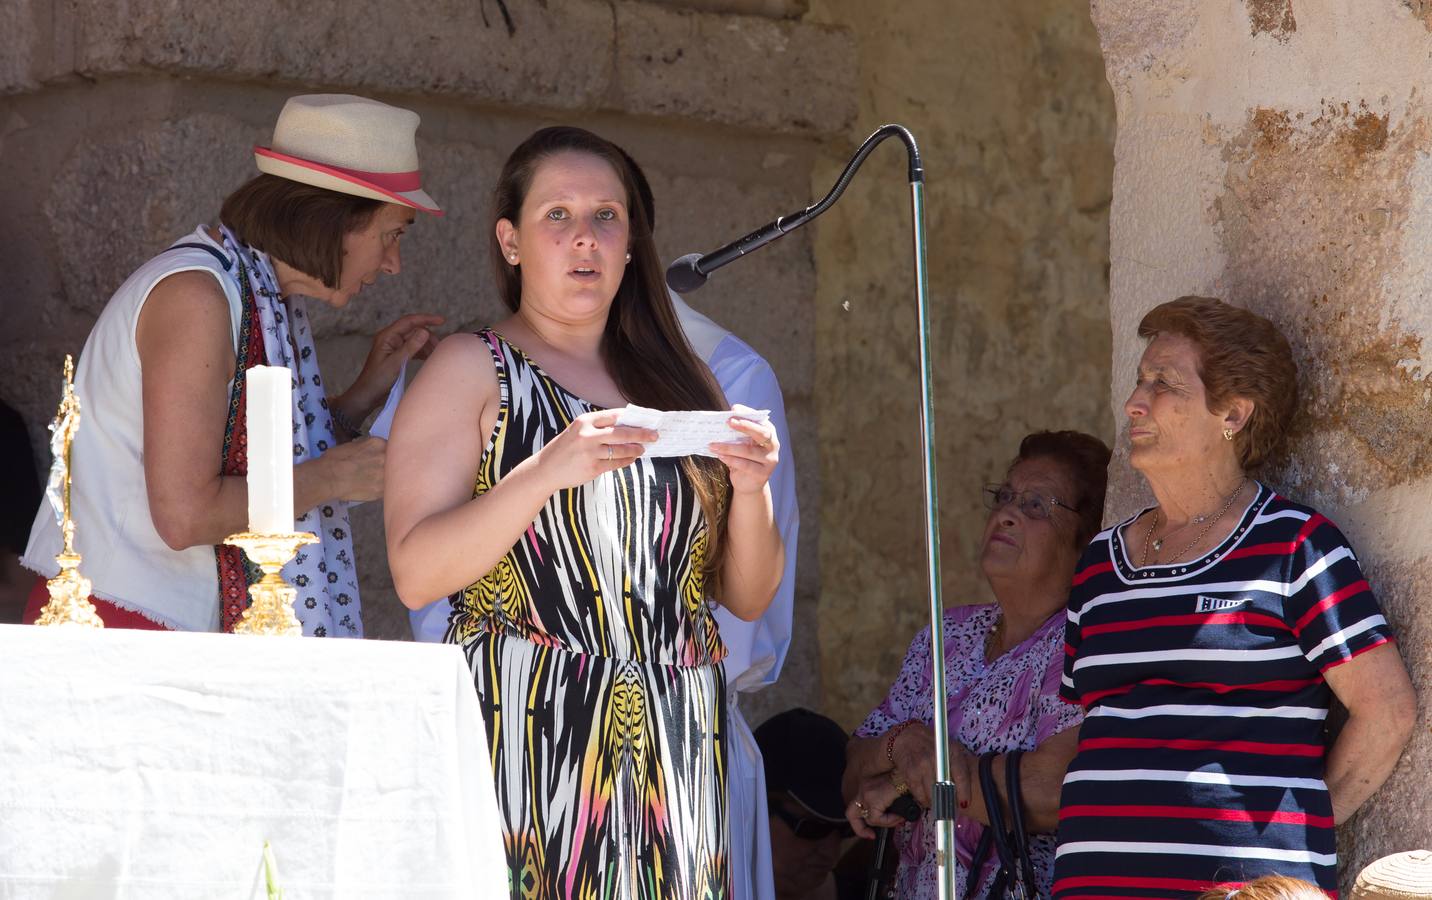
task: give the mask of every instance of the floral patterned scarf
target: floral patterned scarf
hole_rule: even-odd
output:
[[[253,365],[284,365],[293,377],[293,449],[295,465],[315,458],[337,443],[319,370],[313,338],[301,297],[285,302],[278,289],[276,275],[268,256],[238,241],[226,227],[221,227],[222,246],[237,262],[237,276],[243,305],[236,368],[230,399],[223,449],[223,475],[238,476],[247,474],[246,397],[246,370]],[[320,544],[304,546],[283,569],[283,578],[298,590],[294,609],[306,636],[363,637],[359,595],[347,502],[332,499],[298,516],[295,531],[317,534]],[[221,545],[215,547],[219,576],[222,630],[230,632],[250,602],[246,589],[261,576],[238,548]]]

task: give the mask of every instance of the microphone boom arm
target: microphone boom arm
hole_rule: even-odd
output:
[[[934,433],[933,379],[930,356],[924,197],[924,170],[914,137],[908,129],[892,123],[879,128],[861,145],[825,198],[799,212],[784,216],[738,240],[705,255],[689,254],[673,263],[666,274],[669,287],[682,294],[702,286],[711,272],[769,243],[820,215],[840,197],[861,165],[878,144],[891,137],[898,137],[906,147],[911,194],[916,308],[918,320],[921,406],[921,438],[927,573],[927,595],[929,603],[932,674],[932,718],[936,735],[949,735],[942,599]],[[938,896],[943,900],[956,900],[955,847],[956,787],[951,780],[948,739],[936,739],[936,779],[932,791],[932,810],[937,832]]]
[[[799,211],[781,217],[741,238],[704,255],[691,254],[681,257],[670,266],[667,273],[667,284],[679,293],[688,293],[702,286],[711,272],[769,243],[812,220],[830,208],[843,193],[857,171],[875,147],[890,137],[898,137],[906,146],[909,162],[909,182],[923,184],[924,173],[918,149],[912,134],[903,126],[891,124],[883,126],[866,139],[846,166],[835,184],[820,201]]]

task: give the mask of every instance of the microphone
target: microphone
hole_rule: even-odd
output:
[[[807,222],[828,209],[843,192],[859,167],[875,146],[888,137],[898,136],[906,146],[909,157],[909,181],[923,187],[923,170],[918,149],[910,132],[900,125],[886,125],[876,131],[861,146],[829,193],[817,203],[797,212],[781,217],[745,236],[705,255],[693,253],[681,257],[671,264],[666,273],[667,286],[678,293],[688,293],[703,286],[711,272],[773,241]]]
[[[773,241],[803,224],[821,211],[818,204],[786,216],[783,216],[751,233],[712,252],[704,255],[693,253],[680,257],[668,268],[666,278],[669,287],[679,293],[688,293],[704,285],[710,272]]]
[[[708,276],[698,268],[698,262],[702,255],[698,253],[690,253],[679,258],[671,264],[666,273],[666,283],[674,291],[680,294],[692,292],[705,284]]]

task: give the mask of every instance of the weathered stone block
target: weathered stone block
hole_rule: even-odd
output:
[[[319,0],[298,10],[279,0],[241,6],[130,2],[118,13],[105,0],[80,0],[63,14],[75,29],[74,70],[89,77],[156,71],[231,79],[263,79],[315,89],[449,97],[465,102],[564,110],[614,109],[636,114],[681,117],[789,132],[831,133],[843,128],[853,114],[854,83],[849,40],[843,31],[796,21],[673,10],[659,5],[572,0],[561,3],[509,2],[503,7],[460,0],[422,0],[400,5]]]
[[[799,396],[812,391],[814,372],[814,336],[811,329],[816,288],[810,260],[810,231],[801,229],[746,258],[714,272],[706,285],[686,298],[696,308],[737,334],[770,361],[785,391]],[[683,175],[666,160],[648,171],[659,204],[658,242],[664,258],[669,260],[690,252],[710,252],[781,215],[808,205],[803,180],[783,185],[742,183],[730,178],[702,178]]]
[[[1198,17],[1199,0],[1167,0],[1157,3],[1147,3],[1140,0],[1091,0],[1090,7],[1111,84],[1117,88],[1132,75],[1155,68],[1165,68],[1174,63],[1168,51],[1179,46],[1193,29]]]
[[[164,122],[138,122],[123,131],[103,131],[80,140],[53,181],[43,210],[62,263],[57,268],[70,309],[96,317],[112,294],[139,263],[200,224],[215,221],[224,195],[257,173],[247,148],[268,140],[269,134],[222,115],[200,113]]]
[[[0,43],[0,95],[34,89],[38,86],[34,71],[36,56],[44,53],[46,47],[37,19],[40,9],[38,0],[13,0],[0,5]]]
[[[784,131],[837,133],[850,125],[854,117],[855,55],[849,36],[843,30],[749,17],[736,17],[678,11],[651,4],[617,4],[618,74],[624,105],[631,110],[656,115],[672,115]]]
[[[7,0],[0,8],[0,95],[32,91],[51,81],[73,75],[72,19],[65,4],[54,0]]]
[[[657,4],[706,12],[761,16],[776,18],[795,18],[805,13],[809,8],[809,0],[649,0]]]
[[[482,102],[566,109],[591,107],[609,92],[612,78],[613,19],[610,5],[596,0],[565,0],[560,4],[509,2],[511,29],[495,5],[452,0],[418,0],[401,4],[320,0],[297,7],[282,0],[267,0],[241,5],[130,1],[119,14],[104,0],[80,0],[75,6],[78,30],[76,67],[87,75],[122,74],[145,69],[243,79],[266,79],[355,91],[454,96]]]

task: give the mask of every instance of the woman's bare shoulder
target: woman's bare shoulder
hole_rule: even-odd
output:
[[[156,283],[148,293],[139,312],[135,335],[141,358],[149,357],[151,353],[173,351],[185,359],[198,354],[215,359],[228,358],[232,369],[232,332],[234,327],[230,305],[223,289],[213,276],[204,271],[192,270],[168,275]]]
[[[412,385],[412,391],[438,398],[443,395],[457,394],[469,399],[497,394],[498,385],[493,360],[488,343],[479,333],[459,332],[443,338],[423,365]]]

